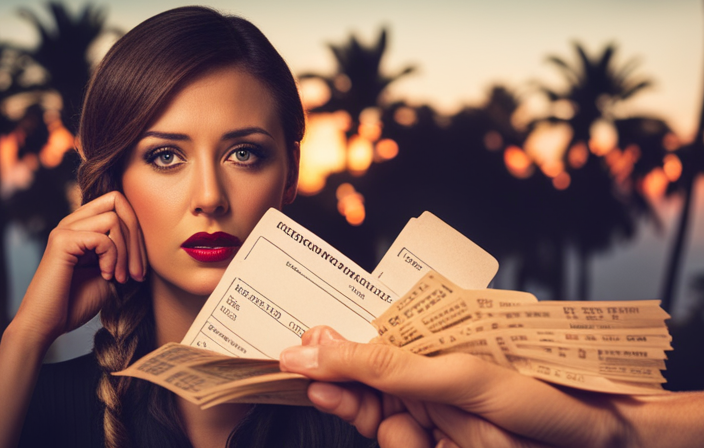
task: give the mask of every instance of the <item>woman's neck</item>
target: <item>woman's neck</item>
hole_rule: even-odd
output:
[[[153,273],[151,279],[151,287],[155,325],[156,345],[160,346],[169,342],[181,342],[207,298],[190,294],[165,281]],[[224,447],[230,434],[251,409],[251,405],[245,404],[224,404],[203,411],[197,406],[177,396],[177,407],[187,435],[194,448],[207,447]]]
[[[184,337],[207,298],[207,297],[190,294],[159,277],[158,275],[152,274],[151,279],[151,287],[156,335],[156,345],[160,346],[170,342],[180,342]]]
[[[194,448],[226,447],[229,436],[245,417],[253,405],[248,404],[223,404],[204,410],[180,397],[177,397],[177,407],[183,423],[186,434]]]

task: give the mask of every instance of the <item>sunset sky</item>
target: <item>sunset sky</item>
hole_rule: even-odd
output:
[[[463,106],[480,104],[491,86],[498,83],[505,85],[526,98],[530,98],[532,82],[538,82],[560,87],[559,72],[545,60],[548,55],[556,55],[575,62],[572,42],[581,42],[590,54],[596,55],[611,41],[618,45],[617,61],[622,64],[635,57],[641,62],[636,74],[654,80],[654,86],[636,97],[620,112],[663,117],[684,141],[693,137],[702,101],[704,54],[704,4],[699,0],[500,0],[489,2],[481,0],[437,0],[430,2],[415,0],[356,0],[352,2],[312,0],[287,1],[281,0],[234,1],[210,0],[207,4],[223,11],[241,15],[258,25],[286,59],[295,73],[313,72],[330,73],[334,70],[333,59],[325,43],[343,44],[353,32],[364,42],[373,42],[383,26],[388,27],[390,40],[384,67],[388,73],[394,73],[409,64],[418,66],[417,72],[398,82],[389,93],[390,97],[404,99],[413,104],[430,104],[442,112],[451,113]],[[665,233],[657,236],[649,226],[643,226],[638,241],[617,247],[594,262],[594,299],[638,299],[657,298],[673,225],[668,219]],[[191,2],[163,0],[113,0],[96,3],[108,6],[108,24],[125,30],[160,11]],[[45,16],[43,2],[28,0],[3,0],[0,6],[0,40],[30,45],[37,40],[31,26],[17,17],[16,10],[21,4]],[[704,185],[700,185],[695,220],[691,228],[696,231],[688,255],[686,273],[704,272]],[[670,202],[660,208],[666,219],[677,214],[677,202]],[[66,0],[74,12],[86,3],[81,0]],[[686,297],[686,289],[680,287],[680,297]]]

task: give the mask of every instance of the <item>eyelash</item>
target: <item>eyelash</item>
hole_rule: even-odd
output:
[[[169,171],[177,168],[184,162],[185,158],[181,156],[175,148],[166,146],[168,147],[159,147],[145,153],[144,160],[155,169],[161,171]],[[251,145],[239,145],[228,153],[226,160],[234,164],[247,169],[253,169],[258,167],[267,157],[266,152],[257,146]],[[171,154],[182,161],[164,166],[156,165],[156,159],[165,154]],[[255,160],[248,163],[235,160],[230,160],[240,151],[247,151],[250,156],[254,156]]]
[[[228,154],[226,160],[230,161],[235,164],[243,167],[247,169],[252,169],[256,168],[267,158],[267,154],[263,149],[258,146],[249,144],[245,144],[243,145],[239,145],[231,150]],[[248,163],[244,163],[240,161],[231,161],[231,158],[235,156],[239,151],[247,151],[250,155],[255,157],[254,161]]]
[[[175,148],[171,147],[160,147],[147,152],[144,156],[145,161],[152,166],[155,170],[162,171],[168,171],[176,168],[184,162],[174,164],[166,166],[160,166],[156,164],[156,161],[159,156],[166,154],[171,154],[175,157],[179,158],[183,161],[185,159],[180,155],[178,154]]]

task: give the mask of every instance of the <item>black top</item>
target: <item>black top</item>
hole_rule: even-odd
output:
[[[97,398],[96,389],[100,374],[100,370],[94,355],[91,353],[74,359],[54,364],[46,364],[42,366],[22,432],[20,447],[57,447],[96,448],[104,446],[104,440],[102,420],[103,408]]]
[[[95,356],[91,353],[75,359],[59,363],[43,365],[30,405],[21,436],[19,447],[47,447],[104,448],[103,416],[105,407],[98,400],[96,390],[101,373]],[[360,436],[354,428],[336,417],[321,413],[313,408],[270,405],[257,405],[234,434],[230,443],[230,447],[293,447],[297,448],[326,447],[364,448],[377,446],[375,442]],[[143,398],[134,403],[125,403],[134,447],[190,447],[185,435],[162,423],[150,413],[148,399]],[[152,393],[138,395],[146,396],[172,394],[165,389],[148,383]]]

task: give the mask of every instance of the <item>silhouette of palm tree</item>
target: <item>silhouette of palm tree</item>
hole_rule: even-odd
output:
[[[567,122],[572,128],[574,132],[573,140],[588,142],[590,137],[590,129],[593,123],[602,117],[610,117],[612,107],[617,103],[628,99],[637,93],[652,85],[652,81],[634,77],[633,72],[637,67],[638,63],[637,59],[632,59],[620,67],[614,67],[613,57],[616,51],[616,44],[610,44],[605,47],[600,56],[593,59],[588,56],[580,43],[574,42],[574,48],[578,56],[578,62],[577,66],[572,66],[563,59],[556,56],[549,56],[548,60],[562,72],[569,86],[563,93],[541,85],[541,89],[553,103],[564,99],[574,107],[574,115],[568,119],[549,117],[550,121],[558,121]]]
[[[321,80],[330,88],[331,98],[327,103],[320,107],[313,109],[312,112],[332,112],[340,110],[347,111],[353,119],[357,119],[360,113],[366,108],[380,105],[381,95],[390,84],[402,77],[413,72],[416,68],[409,65],[394,75],[388,76],[381,73],[381,63],[387,47],[387,29],[382,29],[376,42],[368,47],[361,44],[354,35],[351,35],[347,43],[342,45],[328,44],[334,56],[337,64],[336,73],[332,76],[326,76],[308,73],[300,75],[300,79],[316,78]]]
[[[122,34],[119,30],[106,26],[107,15],[105,8],[88,3],[74,17],[62,3],[50,2],[48,5],[53,23],[51,26],[45,25],[32,10],[25,8],[19,9],[20,16],[34,25],[40,35],[40,42],[35,49],[25,52],[45,69],[49,76],[45,87],[58,91],[63,99],[62,120],[67,128],[75,135],[84,89],[90,76],[91,68],[86,53],[97,38],[107,33]]]
[[[340,45],[328,44],[337,64],[335,73],[331,76],[309,73],[299,74],[299,79],[320,79],[327,85],[331,94],[330,99],[323,105],[310,110],[311,113],[345,111],[351,116],[352,123],[347,134],[348,139],[354,134],[358,128],[360,113],[370,107],[384,108],[382,94],[389,85],[398,79],[414,71],[414,67],[408,66],[392,75],[387,75],[381,72],[381,63],[387,49],[387,31],[382,28],[375,43],[369,46],[362,45],[355,36],[351,35],[346,43]],[[328,241],[358,263],[367,268],[372,267],[375,260],[374,247],[368,242],[374,240],[372,234],[376,229],[366,221],[362,226],[350,227],[337,211],[335,192],[337,186],[344,182],[351,182],[356,186],[364,182],[368,175],[361,178],[351,176],[347,173],[328,177],[326,188],[317,195],[299,197],[287,210],[288,214]],[[367,220],[371,216],[368,209]]]
[[[666,310],[671,309],[676,293],[676,286],[681,268],[681,263],[688,236],[688,231],[691,220],[690,216],[694,202],[694,186],[704,173],[704,142],[701,141],[704,134],[704,106],[703,104],[697,132],[693,141],[679,150],[680,157],[682,161],[683,170],[680,179],[670,186],[670,194],[677,193],[682,194],[683,202],[677,224],[675,237],[669,253],[662,293],[662,307]]]
[[[615,239],[629,239],[635,234],[637,217],[643,213],[656,219],[655,212],[635,189],[628,190],[628,194],[613,194],[619,191],[621,181],[612,174],[605,160],[590,151],[586,151],[586,160],[576,166],[569,161],[569,152],[565,151],[563,158],[564,165],[571,176],[571,183],[563,199],[563,224],[568,228],[565,243],[576,248],[579,264],[578,297],[584,301],[588,295],[589,259],[593,254],[610,246]],[[607,45],[598,57],[592,58],[587,55],[581,44],[575,42],[574,47],[578,57],[578,63],[572,66],[560,57],[551,56],[547,59],[562,72],[569,86],[561,93],[542,85],[540,89],[552,102],[570,105],[572,112],[570,117],[551,115],[535,122],[545,121],[569,124],[573,133],[568,149],[580,145],[585,148],[589,147],[593,127],[600,119],[610,122],[625,134],[619,136],[624,143],[630,139],[626,132],[635,129],[632,122],[619,122],[614,116],[613,109],[615,105],[630,98],[653,83],[647,80],[633,75],[638,60],[632,59],[621,66],[616,66],[614,60],[616,49],[614,44]],[[651,145],[640,150],[653,150]],[[631,177],[626,183],[635,181]],[[641,173],[637,170],[630,173]],[[653,158],[649,154],[647,160]]]
[[[691,209],[694,203],[693,197],[695,184],[704,172],[704,143],[703,139],[704,133],[704,97],[703,95],[698,125],[693,141],[680,150],[683,164],[683,170],[682,175],[672,190],[682,193],[683,203],[678,222],[676,233],[666,266],[666,271],[662,294],[662,307],[667,310],[672,306],[676,292],[676,287],[690,222]]]
[[[36,27],[40,40],[36,48],[30,49],[22,48],[5,43],[0,46],[3,53],[0,62],[0,71],[6,87],[0,93],[3,100],[19,93],[32,93],[36,96],[30,103],[23,119],[26,123],[36,123],[24,129],[37,129],[27,134],[21,153],[38,153],[46,142],[47,132],[43,119],[43,111],[40,107],[42,95],[53,90],[59,93],[63,103],[61,114],[64,125],[75,135],[84,89],[90,75],[91,68],[87,56],[88,49],[98,37],[106,33],[120,33],[105,24],[106,18],[105,9],[88,3],[74,17],[62,3],[50,2],[47,6],[51,14],[51,25],[44,25],[34,12],[26,8],[19,9],[20,16]],[[0,233],[11,220],[22,222],[44,245],[50,231],[70,210],[66,194],[66,185],[74,179],[78,156],[70,151],[58,166],[53,168],[40,167],[34,174],[34,180],[28,189],[17,191],[10,196],[0,198]],[[6,315],[7,294],[5,266],[0,263],[0,307]],[[18,123],[5,122],[0,132],[5,135],[17,127]],[[26,75],[33,69],[36,74],[37,68],[43,69],[43,76],[31,78]],[[7,316],[0,315],[0,325],[7,322]]]

